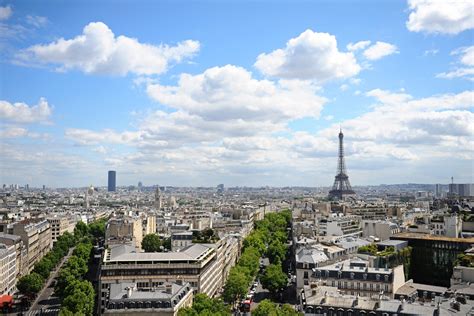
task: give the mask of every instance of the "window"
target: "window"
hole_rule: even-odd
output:
[[[307,279],[308,277],[308,271],[304,271],[304,278]]]

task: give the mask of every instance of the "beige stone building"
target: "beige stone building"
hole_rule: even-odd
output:
[[[128,243],[130,245],[134,245],[137,249],[141,250],[141,245],[143,238],[143,229],[142,218],[137,216],[128,216],[125,215],[121,216],[117,216],[110,219],[107,224],[106,231],[106,245],[112,245]]]
[[[67,232],[73,233],[76,223],[75,219],[71,216],[65,215],[54,215],[56,216],[48,217],[47,220],[51,227],[51,234],[53,243],[57,241],[58,237]]]
[[[13,234],[20,236],[27,250],[28,256],[28,260],[27,269],[28,273],[32,271],[35,263],[39,261],[42,257],[48,253],[52,247],[52,236],[49,222],[44,219],[27,219],[29,220],[24,220],[17,223],[13,226]]]

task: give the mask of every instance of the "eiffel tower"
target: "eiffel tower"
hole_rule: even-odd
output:
[[[334,199],[342,199],[346,196],[352,196],[356,194],[352,189],[350,184],[345,165],[344,156],[343,139],[344,135],[340,129],[339,138],[339,150],[337,172],[334,183],[332,189],[329,193],[329,198]]]

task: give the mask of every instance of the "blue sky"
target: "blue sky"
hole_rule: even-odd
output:
[[[305,185],[309,186],[332,185],[336,166],[338,126],[345,130],[348,171],[353,185],[414,182],[447,183],[452,175],[459,182],[473,182],[473,106],[474,50],[473,46],[474,8],[469,1],[410,0],[406,1],[254,1],[71,1],[0,1],[0,53],[1,61],[0,96],[0,182],[61,187],[66,186],[105,185],[107,169],[117,170],[117,184],[206,185]]]

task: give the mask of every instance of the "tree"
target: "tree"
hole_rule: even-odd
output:
[[[224,289],[223,297],[225,301],[234,304],[237,299],[245,295],[249,284],[249,280],[245,271],[238,267],[235,267],[231,269],[226,283]]]
[[[82,292],[79,288],[73,292],[73,294],[66,297],[63,301],[61,306],[62,306],[73,313],[78,313],[86,315],[86,316],[93,315],[94,301],[94,297],[91,298],[89,294]]]
[[[281,264],[270,264],[266,269],[264,274],[261,278],[262,286],[267,289],[273,294],[277,293],[280,289],[284,288],[287,284],[287,276],[283,273]]]
[[[80,239],[88,235],[89,233],[89,227],[84,222],[80,221],[79,221],[74,229],[74,236],[79,239]]]
[[[171,237],[167,238],[165,238],[162,240],[162,244],[165,250],[166,249],[171,251],[171,246],[172,248],[171,241]]]
[[[37,273],[43,277],[43,279],[47,279],[49,277],[50,273],[54,266],[54,265],[48,257],[43,257],[40,261],[35,264],[34,269],[33,271]]]
[[[252,275],[254,275],[258,272],[260,255],[256,249],[252,247],[249,247],[245,249],[240,258],[238,264],[240,266],[247,268]]]
[[[162,244],[159,236],[155,234],[148,234],[143,238],[142,243],[142,249],[146,252],[161,252],[161,248],[160,248]]]
[[[267,255],[271,263],[274,263],[283,262],[286,256],[287,250],[287,246],[276,239],[275,240],[274,238],[268,247],[267,251]]]
[[[65,268],[69,270],[73,276],[74,275],[77,278],[81,277],[87,273],[88,269],[87,262],[82,258],[81,258],[74,255],[69,258],[69,259],[66,264]]]
[[[17,288],[21,294],[31,297],[35,295],[42,289],[44,282],[44,278],[36,272],[32,272],[31,274],[21,277],[17,283]]]
[[[285,316],[303,316],[303,313],[300,313],[295,310],[290,304],[283,304],[281,308],[281,310],[280,315]]]
[[[178,316],[205,316],[203,315],[209,316],[213,315],[220,316],[226,316],[230,315],[230,311],[229,307],[224,304],[220,299],[211,299],[205,294],[199,293],[194,298],[192,307],[185,308],[178,311]]]
[[[59,273],[59,275],[57,283],[55,287],[55,293],[61,298],[62,298],[66,297],[65,290],[69,284],[73,283],[76,279],[77,281],[77,276],[73,275],[69,269],[63,268]]]
[[[107,223],[107,219],[102,219],[95,221],[90,224],[89,227],[90,234],[95,238],[97,239],[106,237],[105,236],[105,232]]]
[[[279,315],[277,305],[266,298],[265,300],[261,301],[256,309],[252,312],[252,316],[277,316]]]
[[[264,254],[266,249],[266,246],[264,241],[264,237],[262,233],[258,231],[254,231],[243,241],[244,249],[251,247],[255,248],[258,252],[260,256]]]
[[[77,245],[73,252],[73,256],[74,255],[81,258],[85,260],[87,260],[89,259],[92,248],[92,245],[89,243],[79,243],[81,244]]]

